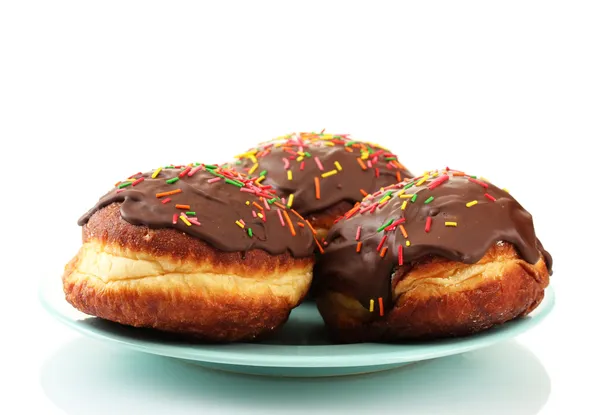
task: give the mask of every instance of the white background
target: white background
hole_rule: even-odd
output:
[[[1,267],[0,413],[72,414],[239,413],[376,413],[382,409],[396,413],[531,414],[598,413],[596,311],[600,277],[597,266],[598,206],[596,168],[600,130],[600,18],[598,2],[566,1],[322,2],[302,2],[72,1],[0,1],[0,17]],[[167,163],[221,162],[258,141],[290,132],[323,129],[389,145],[414,172],[448,165],[486,177],[512,192],[534,216],[538,235],[557,262],[552,280],[557,296],[557,307],[545,323],[515,340],[490,349],[374,376],[327,380],[277,381],[206,372],[136,353],[114,349],[75,334],[46,315],[36,301],[39,278],[60,278],[63,266],[77,251],[81,231],[75,222],[117,179]]]

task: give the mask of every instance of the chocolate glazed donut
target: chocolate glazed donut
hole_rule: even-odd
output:
[[[455,336],[477,332],[530,312],[540,303],[551,273],[552,259],[535,235],[532,217],[511,195],[483,179],[450,169],[429,172],[408,182],[390,186],[358,203],[332,228],[327,238],[328,244],[324,254],[319,258],[314,270],[317,302],[324,319],[338,340],[346,342],[363,341],[388,341]]]
[[[269,185],[291,206],[310,221],[320,235],[324,237],[336,218],[342,215],[365,196],[387,186],[412,177],[411,173],[402,165],[395,154],[375,144],[353,140],[347,135],[341,135],[310,133],[300,133],[285,136],[262,144],[238,156],[237,162],[232,164],[232,168],[258,177],[259,182]]]
[[[270,189],[237,173],[216,166],[197,164],[183,166],[167,166],[144,174],[138,173],[119,183],[96,203],[78,222],[83,228],[83,245],[77,255],[66,267],[63,277],[63,285],[67,301],[85,313],[127,325],[151,328],[191,336],[201,340],[225,342],[255,339],[270,333],[286,321],[292,308],[296,307],[306,294],[311,284],[315,233],[310,224],[295,211],[286,207]]]

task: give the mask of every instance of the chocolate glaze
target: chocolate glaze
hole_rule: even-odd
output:
[[[244,252],[254,249],[261,249],[273,255],[281,254],[287,251],[295,257],[306,257],[313,254],[314,246],[313,232],[306,221],[284,206],[276,206],[281,203],[269,190],[228,170],[207,168],[202,165],[193,170],[193,166],[180,166],[162,169],[153,180],[151,172],[132,176],[133,180],[144,178],[144,180],[120,189],[116,186],[98,201],[96,205],[78,220],[78,225],[84,225],[96,211],[112,203],[121,203],[120,210],[122,218],[133,225],[147,226],[151,228],[173,228],[200,239],[223,251],[232,252]],[[191,217],[190,227],[180,217],[173,224],[173,215],[192,211],[197,214]],[[244,185],[243,189],[262,192],[262,196],[241,190],[238,186],[224,181],[226,176]],[[289,217],[296,234],[295,237],[283,213],[284,227],[277,210],[285,211]],[[157,198],[157,193],[173,191],[181,188],[180,193]],[[263,197],[273,202],[267,211]],[[181,179],[171,184],[165,182],[181,175]],[[219,175],[224,176],[219,181],[210,183],[207,180],[214,179]],[[176,208],[176,204],[189,205],[189,209]],[[242,229],[235,221],[243,221],[246,226]],[[192,223],[194,216],[201,225]],[[167,203],[161,203],[168,198],[172,199]],[[249,235],[248,228],[252,229],[252,236]],[[264,219],[259,218],[258,214],[262,214]],[[253,211],[258,215],[254,218]],[[263,210],[257,207],[255,201]]]
[[[435,256],[471,264],[480,260],[494,243],[512,243],[525,261],[534,264],[543,256],[551,273],[552,258],[536,237],[532,217],[511,195],[491,184],[452,170],[442,170],[429,172],[430,178],[420,177],[410,182],[387,187],[384,191],[368,197],[349,212],[331,229],[327,239],[328,244],[324,254],[318,259],[314,272],[318,291],[329,290],[346,294],[358,300],[365,308],[369,307],[371,298],[377,305],[379,297],[383,299],[385,310],[389,310],[392,302],[392,278],[399,280],[417,260]],[[407,238],[403,234],[399,224],[377,232],[379,228],[391,219],[395,221],[403,219]],[[357,229],[360,225],[361,251],[357,253]],[[399,195],[403,188],[404,195],[417,195],[414,202]],[[431,217],[431,225],[426,233],[427,217]],[[402,246],[402,266],[399,259],[399,246]],[[478,201],[474,206],[466,207],[467,202]],[[385,203],[385,195],[390,191],[391,198]],[[446,222],[456,222],[457,226],[446,226]],[[387,250],[382,259],[381,254],[386,246]],[[406,200],[405,211],[401,207]],[[387,239],[379,246],[385,235]]]
[[[298,212],[305,216],[327,209],[345,200],[353,204],[364,198],[361,189],[368,193],[375,192],[381,188],[414,176],[397,160],[395,155],[375,144],[351,140],[347,135],[340,135],[309,133],[300,133],[279,138],[262,144],[237,157],[238,161],[231,165],[235,169],[255,176],[266,170],[264,183],[273,187],[281,197],[288,198],[290,194],[294,195],[293,206]],[[316,199],[315,176],[319,179],[320,191],[320,198]],[[321,175],[333,171],[337,172],[325,178]],[[288,171],[292,171],[292,180],[288,179]],[[356,159],[361,158],[363,166]],[[323,165],[321,169],[317,161]]]

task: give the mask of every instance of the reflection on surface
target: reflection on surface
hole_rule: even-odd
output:
[[[41,370],[41,383],[48,397],[68,414],[111,414],[138,413],[142,414],[235,413],[359,413],[364,414],[374,410],[394,409],[396,413],[421,414],[536,414],[547,401],[550,391],[550,380],[544,368],[534,355],[521,345],[510,342],[478,351],[411,365],[399,369],[368,375],[335,378],[301,379],[257,377],[208,370],[172,359],[109,347],[88,339],[78,339],[68,344],[46,362]]]

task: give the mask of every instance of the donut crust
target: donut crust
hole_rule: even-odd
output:
[[[308,291],[312,277],[313,257],[294,258],[289,253],[273,256],[262,250],[253,250],[245,253],[219,251],[203,241],[173,229],[151,229],[145,226],[136,226],[122,220],[118,203],[107,206],[95,213],[83,228],[83,244],[76,256],[66,266],[62,279],[66,301],[84,313],[129,326],[150,328],[190,336],[203,341],[219,342],[250,341],[269,334],[285,323],[291,310],[299,304]]]
[[[438,257],[428,258],[418,263],[401,278],[393,277],[393,308],[380,316],[377,308],[371,313],[356,300],[342,293],[328,291],[318,294],[317,305],[333,337],[339,342],[347,343],[379,341],[392,342],[411,340],[425,340],[470,335],[514,319],[525,316],[534,310],[544,298],[544,290],[549,284],[549,272],[542,257],[535,265],[523,260],[511,244],[500,242],[490,248],[482,259],[474,264],[467,264]]]

